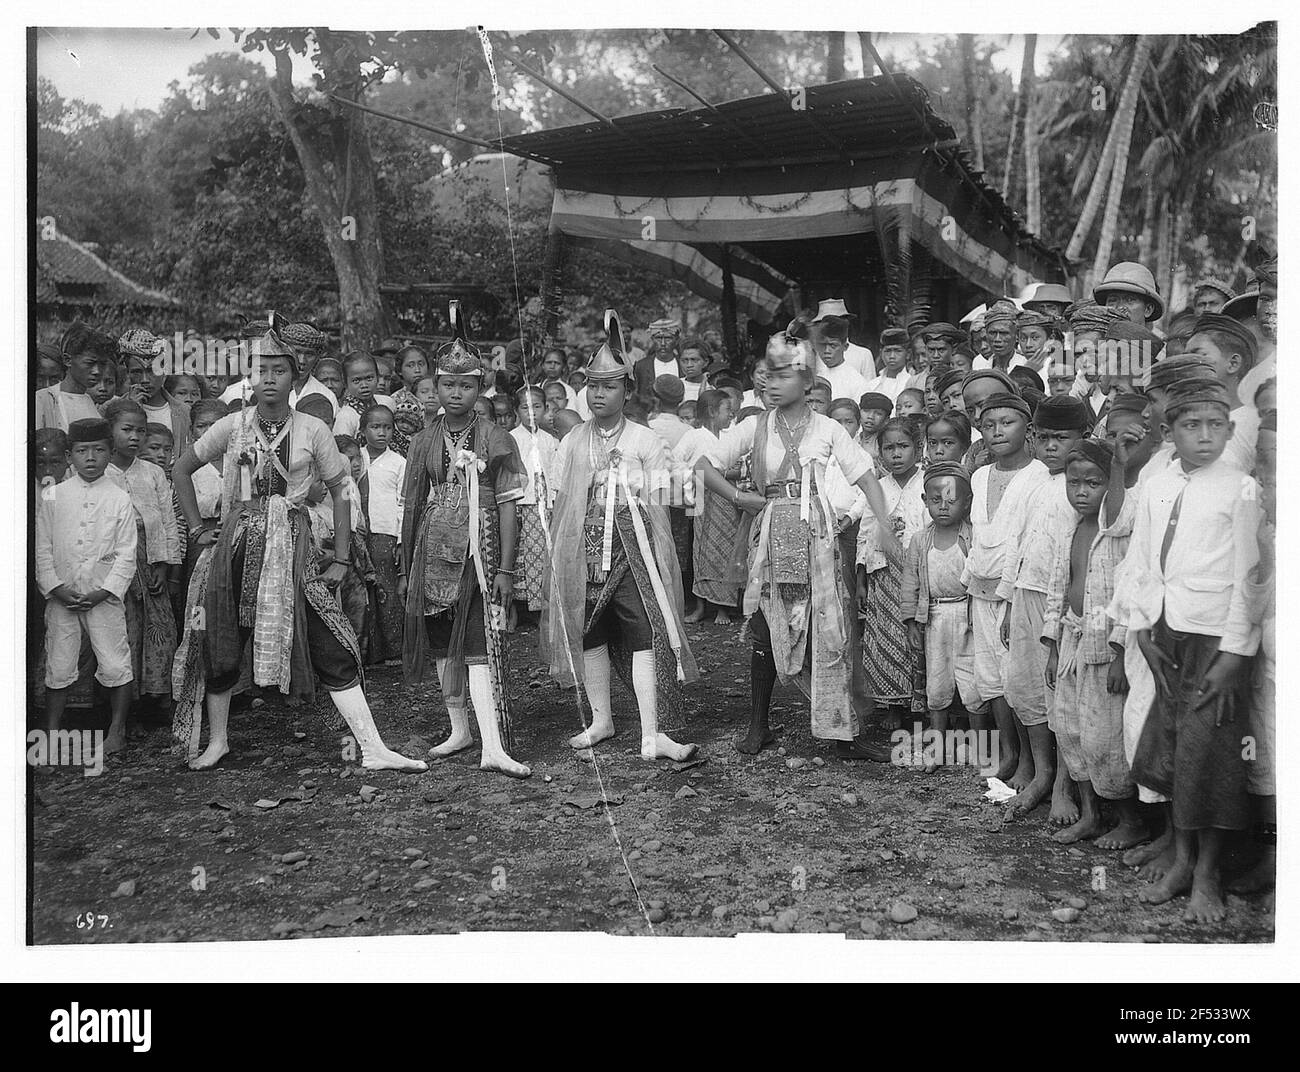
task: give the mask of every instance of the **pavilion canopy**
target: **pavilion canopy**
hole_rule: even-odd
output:
[[[954,129],[932,111],[924,87],[908,77],[893,75],[807,87],[796,97],[773,93],[693,110],[673,109],[504,138],[502,149],[551,165],[556,177],[551,226],[575,242],[674,276],[701,295],[716,301],[722,294],[725,263],[729,262],[739,311],[767,324],[793,287],[822,279],[884,288],[903,302],[910,289],[909,265],[923,263],[989,296],[1017,292],[1032,279],[1060,282],[1067,277],[1063,257],[1029,232],[958,147]]]

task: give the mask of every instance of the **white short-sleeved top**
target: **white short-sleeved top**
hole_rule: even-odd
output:
[[[292,502],[302,501],[314,480],[319,478],[328,486],[336,486],[348,472],[347,464],[337,448],[331,431],[319,418],[297,411],[291,411],[289,475],[287,497]],[[200,462],[212,463],[225,456],[224,466],[238,465],[238,459],[227,456],[231,449],[240,420],[256,420],[256,410],[251,407],[241,412],[230,414],[216,422],[194,445],[193,451]]]

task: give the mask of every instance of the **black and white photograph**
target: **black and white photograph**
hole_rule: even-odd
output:
[[[28,453],[9,508],[14,670],[14,922],[22,947],[66,967],[118,945],[237,943],[228,960],[366,948],[374,938],[602,937],[635,950],[748,949],[797,962],[832,939],[836,964],[949,955],[978,950],[989,966],[1032,943],[1040,972],[1086,949],[1139,966],[1172,946],[1229,954],[1278,942],[1277,636],[1279,340],[1279,24],[1269,6],[1163,11],[1139,32],[1091,7],[1056,10],[1047,33],[1017,9],[944,25],[936,12],[790,9],[660,28],[651,7],[575,29],[551,4],[495,24],[473,9],[313,11],[305,4],[282,26],[157,26],[228,18],[195,6],[112,26],[62,26],[54,8],[21,27],[26,100],[15,99],[14,368],[11,416]]]

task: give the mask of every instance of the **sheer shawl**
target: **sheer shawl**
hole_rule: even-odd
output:
[[[587,573],[583,530],[589,491],[598,476],[594,466],[594,422],[588,421],[568,433],[557,485],[558,491],[550,526],[551,551],[544,581],[546,604],[542,613],[540,647],[551,673],[563,687],[569,687],[582,680],[584,669],[582,642],[585,616]],[[683,616],[683,587],[667,509],[662,500],[664,491],[670,486],[670,464],[658,436],[630,422],[623,432],[623,455],[628,485],[642,506],[654,559],[647,567],[658,570],[669,605],[664,612],[671,615],[681,642],[680,659],[685,682],[698,679],[698,670],[689,646]],[[625,546],[628,555],[639,553],[634,546]]]

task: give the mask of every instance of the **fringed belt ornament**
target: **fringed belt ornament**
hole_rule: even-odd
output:
[[[288,694],[290,690],[296,588],[293,574],[295,542],[288,501],[281,495],[272,495],[265,502],[265,532],[257,584],[257,600],[252,640],[253,680],[257,686],[277,686],[282,693]]]
[[[468,476],[468,506],[469,552],[474,564],[480,590],[486,599],[488,592],[480,544],[480,518],[479,485],[480,474],[486,469],[486,462],[469,449],[461,448],[455,456],[455,469]]]
[[[621,486],[626,488],[626,475],[622,463],[621,451],[615,449],[610,451],[608,473],[605,485],[606,494],[602,543],[601,564],[602,571],[607,574],[611,570],[614,524],[614,517],[617,495],[617,487]]]
[[[455,604],[458,599],[468,545],[469,509],[462,484],[452,482],[432,485],[422,522],[424,599],[426,614],[436,614]]]

